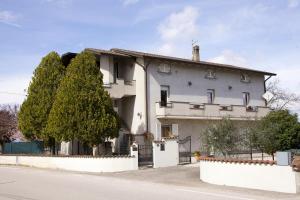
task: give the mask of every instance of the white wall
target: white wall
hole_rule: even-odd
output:
[[[138,57],[137,62],[140,64],[135,63],[134,68],[134,72],[133,79],[136,80],[136,93],[135,100],[133,108],[133,115],[131,128],[131,132],[134,134],[141,134],[145,132],[146,128],[146,104],[145,77],[145,72],[143,68],[138,64],[144,65],[144,59]],[[137,114],[140,113],[140,116]]]
[[[102,72],[103,76],[103,83],[105,84],[109,84],[110,82],[110,77],[112,73],[112,71],[110,69],[110,59],[108,55],[101,55],[100,60],[100,71]]]
[[[143,68],[138,64],[144,65],[144,58],[137,58],[137,63],[134,63],[132,59],[122,58],[118,58],[111,56],[105,55],[101,55],[100,62],[100,68],[103,75],[103,79],[104,83],[113,83],[113,78],[114,62],[119,62],[119,79],[123,79],[126,81],[135,81],[135,95],[125,96],[121,99],[119,107],[120,114],[122,118],[126,123],[131,133],[136,134],[141,134],[145,132],[146,128],[146,102],[145,93],[146,95],[145,86],[145,72]],[[133,86],[129,87],[132,88]]]
[[[213,184],[231,186],[232,186],[272,191],[290,193],[297,193],[296,176],[296,172],[292,171],[292,167],[288,166],[267,165],[263,164],[254,164],[232,163],[228,163],[216,161],[206,161],[200,160],[200,179],[205,182]]]
[[[166,74],[158,72],[159,63],[152,61],[148,68],[148,83],[149,87],[148,96],[148,101],[150,131],[155,134],[156,139],[159,139],[160,135],[156,134],[157,125],[161,124],[156,118],[156,114],[155,103],[160,101],[160,85],[166,85],[170,86],[170,94],[169,101],[177,101],[197,103],[207,103],[207,97],[206,93],[207,89],[215,89],[215,104],[243,105],[242,92],[250,92],[250,105],[257,106],[265,106],[265,103],[262,97],[264,90],[264,75],[260,74],[250,73],[251,81],[250,83],[242,83],[240,80],[240,71],[232,71],[216,70],[217,80],[210,80],[205,78],[207,67],[205,66],[195,66],[180,64],[171,64],[171,74]],[[192,81],[192,85],[188,86],[188,81]],[[233,86],[231,90],[228,89],[229,86]]]
[[[160,119],[159,123],[171,125],[177,124],[178,128],[179,129],[172,134],[179,135],[179,139],[183,139],[187,137],[187,136],[191,136],[191,150],[192,152],[196,151],[200,151],[204,150],[200,148],[202,144],[201,142],[203,139],[203,131],[211,124],[217,122],[214,120],[209,120],[189,119]],[[233,123],[237,129],[238,130],[242,131],[245,127],[252,125],[253,121],[233,121]],[[157,129],[160,128],[158,125]]]
[[[177,139],[167,139],[160,142],[153,142],[153,167],[156,168],[165,167],[174,166],[178,165],[179,161],[179,155]],[[160,147],[161,143],[165,144],[165,150],[163,151],[161,151]]]
[[[6,156],[0,155],[0,164],[18,165],[35,167],[40,168],[57,169],[74,171],[87,172],[116,172],[123,171],[138,170],[138,159],[136,156],[132,157],[94,157],[96,158],[90,157],[58,157],[36,156]]]

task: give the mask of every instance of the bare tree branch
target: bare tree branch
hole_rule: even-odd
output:
[[[266,87],[266,90],[272,93],[274,96],[268,103],[267,101],[267,105],[276,110],[281,110],[286,109],[290,106],[294,105],[296,103],[300,103],[300,96],[295,93],[288,91],[288,89],[284,89],[279,86],[279,82],[280,83],[279,79],[276,79],[272,81],[269,81]]]
[[[0,105],[0,143],[2,142],[6,142],[11,140],[11,136],[17,132],[17,106],[4,105]]]

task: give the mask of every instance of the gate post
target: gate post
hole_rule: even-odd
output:
[[[130,156],[133,157],[134,157],[134,159],[133,164],[134,168],[138,169],[139,164],[138,163],[138,144],[136,142],[132,142],[134,143],[130,146]]]
[[[138,160],[138,144],[136,142],[132,142],[134,143],[130,146],[130,156],[133,156],[137,158]]]

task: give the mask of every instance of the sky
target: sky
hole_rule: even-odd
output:
[[[300,0],[177,0],[53,0],[0,0],[0,104],[14,103],[21,104],[24,99],[26,91],[34,70],[44,56],[51,51],[55,51],[61,54],[68,52],[79,52],[86,48],[99,48],[103,49],[120,48],[150,52],[187,58],[191,58],[192,46],[192,40],[200,45],[200,60],[230,64],[277,73],[281,86],[292,92],[300,94]],[[300,114],[300,105],[295,105],[290,108]]]

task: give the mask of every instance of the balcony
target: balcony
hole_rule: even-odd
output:
[[[109,92],[111,98],[121,98],[125,96],[132,96],[136,95],[136,85],[135,81],[125,81],[122,79],[117,79],[116,83],[104,84],[104,86],[105,90]]]
[[[209,119],[214,120],[221,119],[224,117],[228,117],[233,120],[253,120],[262,118],[270,112],[270,108],[261,106],[253,107],[255,106],[247,107],[240,105],[230,105],[208,104],[195,104],[187,102],[168,102],[166,106],[162,107],[159,101],[156,105],[156,118],[183,119]]]

